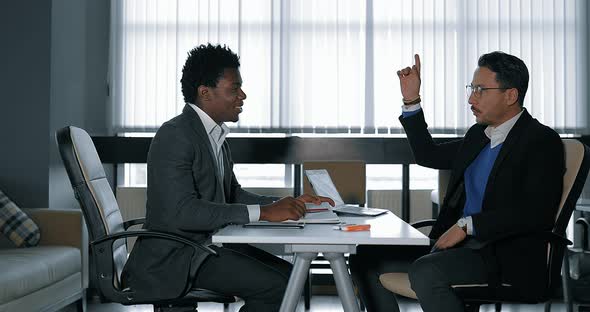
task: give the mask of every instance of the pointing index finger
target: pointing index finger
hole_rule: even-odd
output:
[[[418,54],[415,54],[414,59],[415,57],[415,64],[418,74],[420,74],[421,70],[421,65],[420,58]]]

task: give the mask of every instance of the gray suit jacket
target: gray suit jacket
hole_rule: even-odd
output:
[[[226,141],[222,147],[224,166],[224,176],[220,177],[216,168],[214,154],[206,131],[198,115],[190,106],[186,105],[180,115],[163,124],[152,140],[148,156],[148,178],[146,220],[144,228],[177,234],[197,242],[208,243],[213,232],[228,224],[243,224],[249,222],[247,204],[270,204],[277,198],[257,195],[243,190],[234,175],[230,149]],[[199,267],[209,254],[182,244],[161,239],[145,238],[138,240],[131,253],[122,275],[123,284],[136,292],[135,298],[165,299],[178,297],[189,288]]]

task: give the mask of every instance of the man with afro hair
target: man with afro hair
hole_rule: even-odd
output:
[[[297,220],[305,214],[305,203],[334,202],[330,199],[306,194],[297,198],[287,197],[281,199],[254,194],[242,189],[234,174],[231,152],[225,138],[230,131],[224,122],[237,122],[246,98],[239,69],[239,57],[225,46],[207,44],[199,46],[191,50],[184,66],[181,82],[185,105],[181,114],[164,123],[153,138],[148,155],[148,175],[146,217],[145,228],[174,233],[200,243],[211,244],[211,234],[228,224],[243,224],[259,220],[272,221]],[[278,311],[291,271],[291,264],[252,246],[244,244],[226,244],[222,247],[211,245],[219,256],[214,256],[186,245],[153,238],[140,238],[131,253],[123,274],[123,284],[147,298],[172,299],[183,295],[188,286],[205,289],[242,298],[246,302],[239,311]]]

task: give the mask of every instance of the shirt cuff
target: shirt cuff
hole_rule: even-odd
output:
[[[259,221],[260,217],[260,205],[247,205],[248,213],[250,222],[255,222]]]
[[[418,113],[421,109],[421,105],[419,102],[418,104],[408,105],[402,105],[402,117],[404,118],[412,116]]]
[[[475,233],[473,225],[473,221],[471,216],[469,216],[465,218],[467,223],[467,234],[474,237]]]

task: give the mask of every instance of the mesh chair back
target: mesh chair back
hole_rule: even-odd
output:
[[[107,235],[124,231],[123,220],[116,200],[110,185],[106,178],[105,172],[92,140],[85,130],[71,126],[57,130],[56,138],[60,154],[76,197],[84,214],[90,237],[91,242],[101,239]],[[116,289],[119,289],[121,272],[127,259],[127,249],[125,240],[121,239],[114,242],[112,247],[113,257],[113,283]]]

